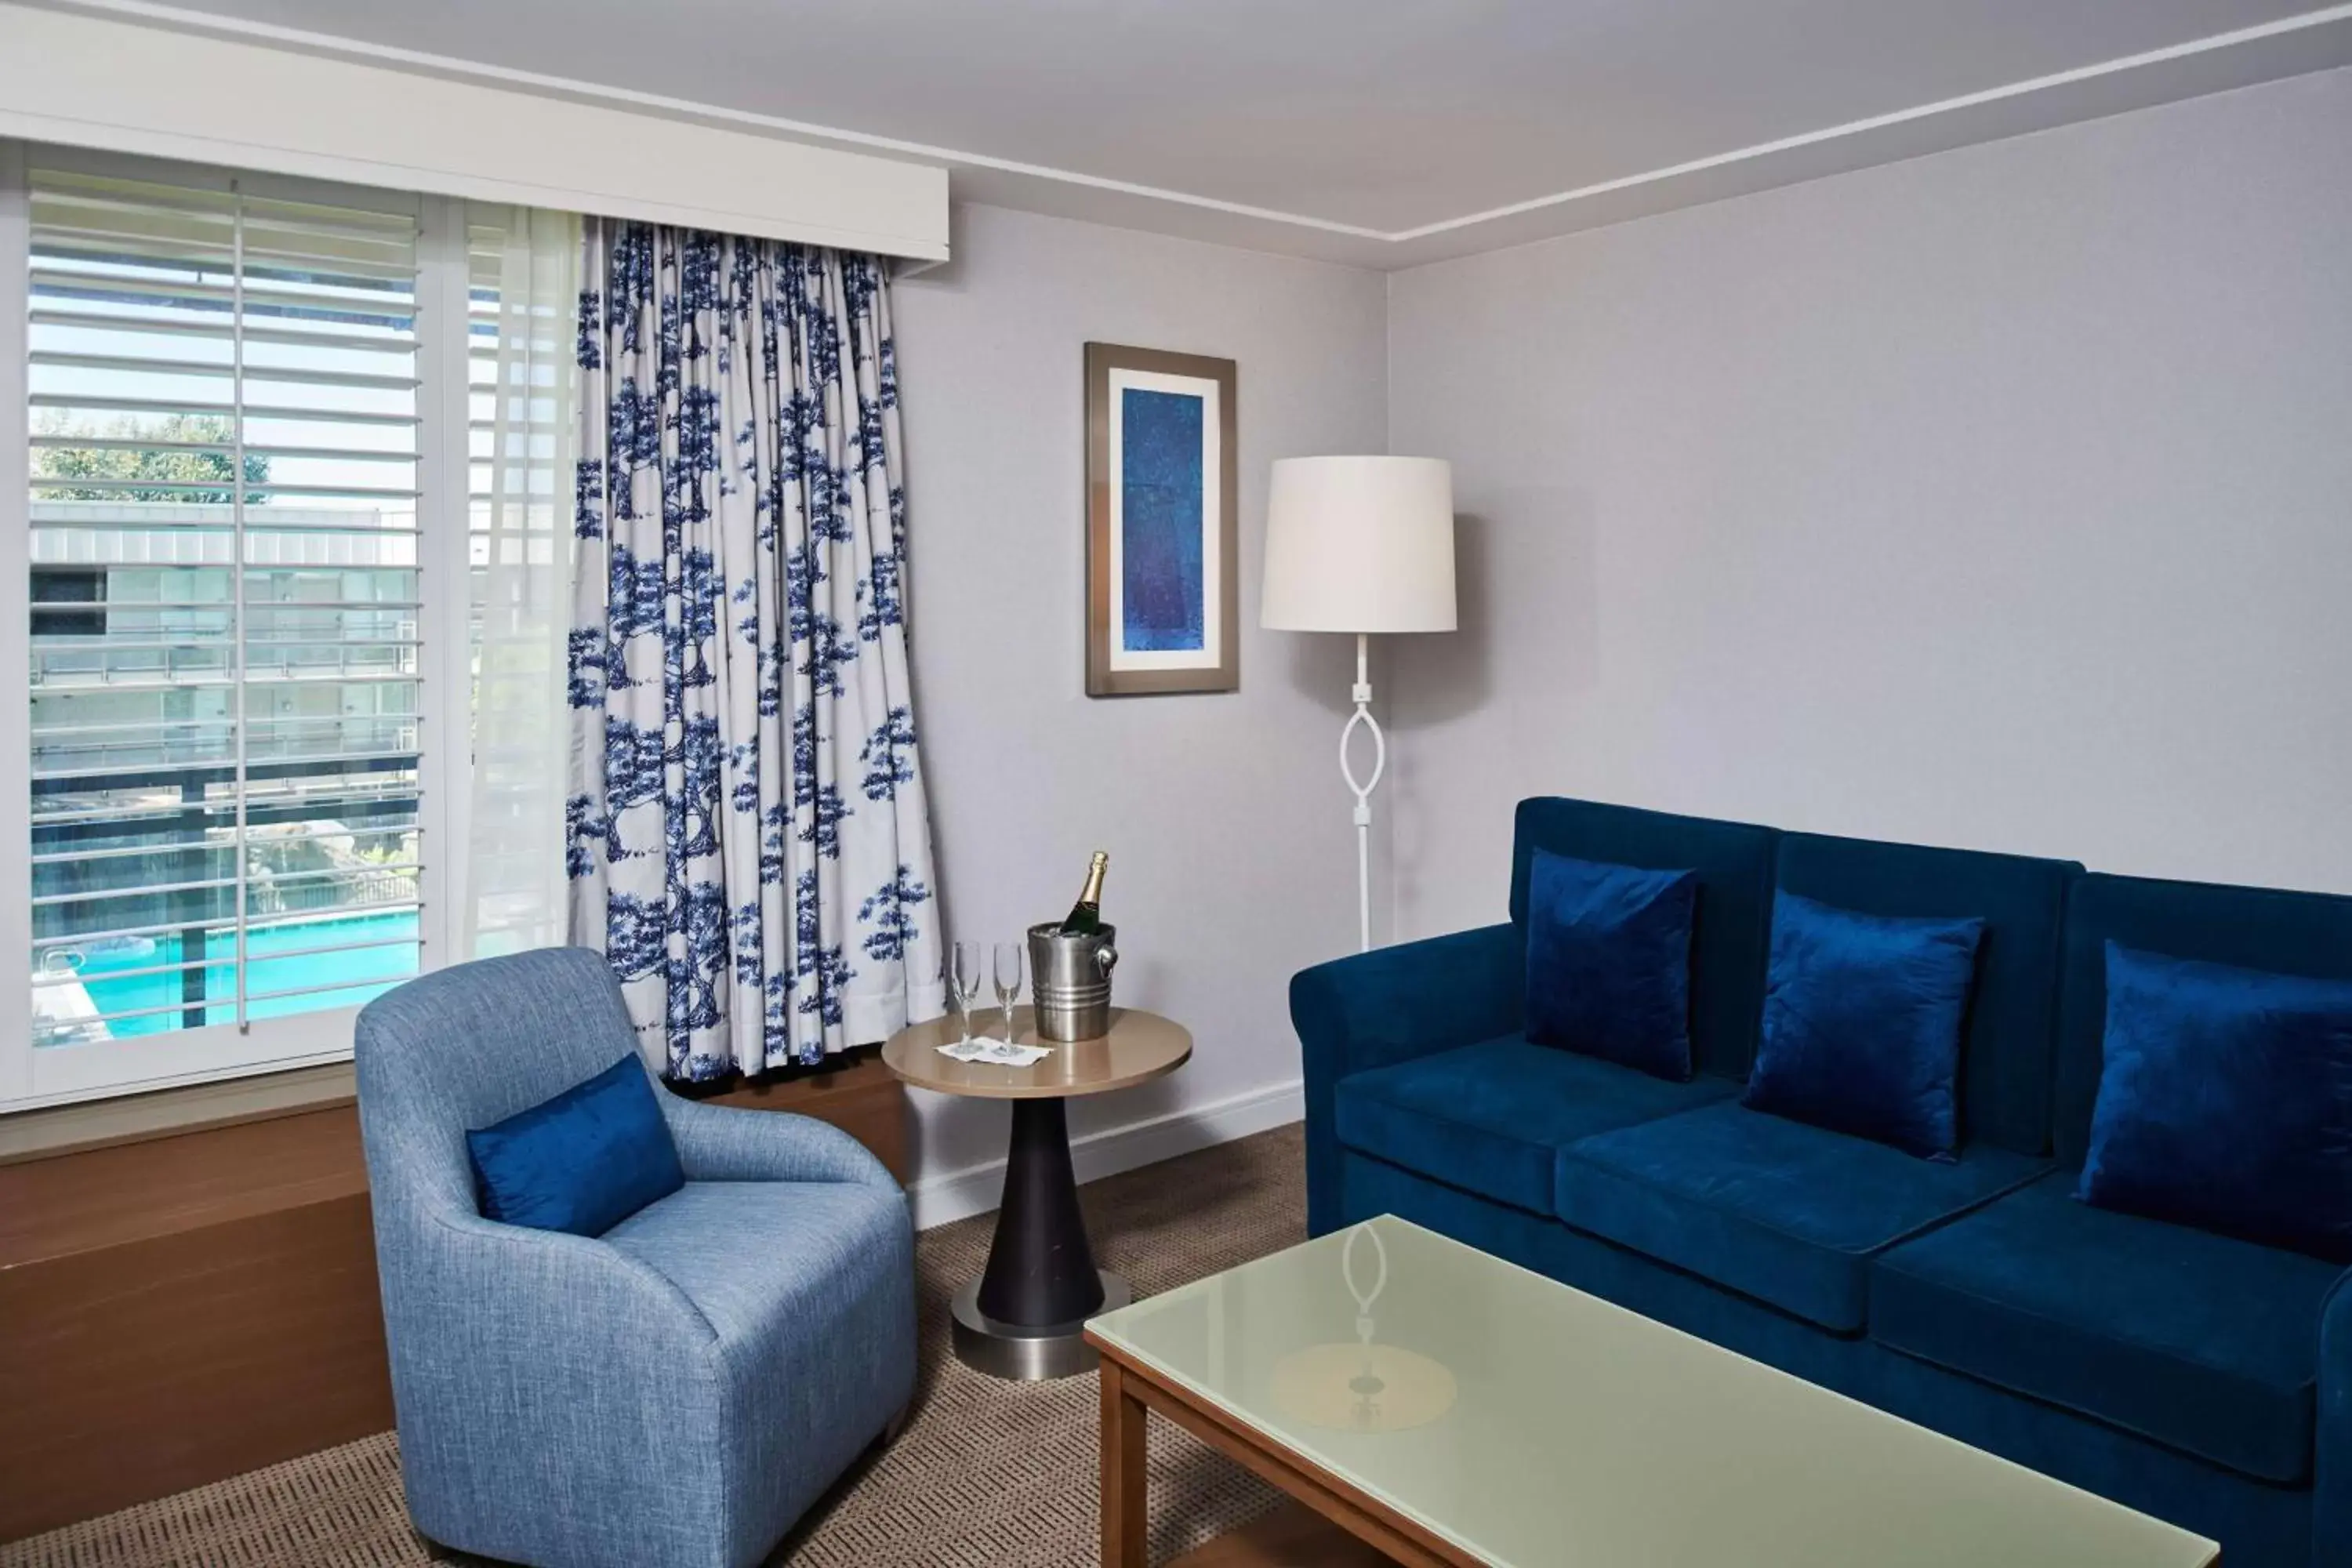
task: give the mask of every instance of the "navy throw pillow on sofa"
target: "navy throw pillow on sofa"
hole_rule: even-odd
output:
[[[2215,1231],[2344,1263],[2352,1261],[2352,982],[2289,976],[2139,952],[2108,942],[2102,1072],[2078,1196],[2095,1205]]]
[[[1532,857],[1528,920],[1527,1038],[1536,1043],[1561,1047],[1671,1079],[1687,1080],[1693,1072],[1689,1025],[1689,973],[1697,876],[1690,870],[1653,870],[1578,859],[1538,848]]]
[[[1781,890],[1775,900],[1760,1043],[1742,1102],[1750,1108],[1885,1143],[1922,1157],[1949,1159],[1958,1142],[1957,1084],[1964,1022],[1984,924],[1981,920],[1889,917],[1848,911]]]
[[[685,1179],[677,1149],[643,1064],[633,1052],[594,1077],[487,1129],[466,1133],[483,1216],[506,1224],[598,1237],[636,1211],[682,1187]]]

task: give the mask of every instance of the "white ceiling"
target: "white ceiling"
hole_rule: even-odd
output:
[[[1406,264],[2352,60],[2352,4],[2315,10],[2306,0],[199,0],[175,12],[127,0],[67,0],[77,8],[148,15],[179,25],[299,29],[310,48],[422,51],[426,68],[528,73],[545,91],[647,95],[808,140],[836,141],[949,163],[961,197],[1379,266]]]

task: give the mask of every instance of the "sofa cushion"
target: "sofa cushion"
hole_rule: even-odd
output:
[[[2323,981],[2145,953],[2108,942],[2104,1068],[2078,1196],[2097,1206],[2200,1227],[2341,1263],[2352,1262],[2352,981]]]
[[[1984,922],[1980,918],[1940,919],[1876,915],[1844,910],[1784,890],[1775,900],[1770,963],[1759,1048],[1742,1102],[1753,1109],[1886,1143],[1920,1157],[1949,1158],[1958,1145],[1958,1075],[1961,1037]]]
[[[1677,1081],[1692,1077],[1689,1029],[1690,945],[1697,880],[1690,871],[1654,870],[1594,862],[1538,849],[1533,862],[1527,945],[1526,1036],[1535,1043],[1563,1047]]]
[[[1864,1325],[1871,1255],[2025,1183],[2048,1169],[2047,1163],[1983,1144],[1969,1147],[1953,1163],[1925,1162],[1891,1147],[1726,1103],[1582,1139],[1561,1150],[1558,1171],[1558,1213],[1568,1224],[1836,1331],[1853,1334]]]
[[[1337,1085],[1335,1120],[1339,1141],[1349,1147],[1459,1188],[1549,1216],[1553,1213],[1555,1157],[1559,1145],[1593,1133],[1669,1115],[1736,1094],[1736,1084],[1706,1077],[1681,1084],[1511,1036],[1348,1076]]]
[[[1523,931],[1528,926],[1534,852],[1538,848],[1591,861],[1654,869],[1695,871],[1698,885],[1691,938],[1690,1036],[1696,1071],[1744,1079],[1752,1059],[1760,1008],[1776,829],[1559,797],[1534,797],[1521,801],[1516,815],[1511,917]]]
[[[2090,874],[2079,879],[2069,894],[2065,924],[2056,1089],[2055,1143],[2059,1158],[2073,1165],[2084,1161],[2101,1073],[2105,1017],[2106,942],[2150,953],[2320,980],[2352,980],[2352,897]]]
[[[1935,1232],[1888,1250],[1873,1267],[1870,1336],[1890,1348],[2119,1427],[2263,1480],[2294,1485],[2310,1475],[2314,1438],[2315,1364],[2322,1302],[2343,1268],[2298,1254],[2088,1206],[2070,1196],[2074,1173],[2062,1171]]]
[[[2038,1155],[2050,1152],[2052,1068],[2063,924],[2070,889],[2083,871],[2075,862],[1819,835],[1785,834],[1778,844],[1777,888],[1844,910],[1891,917],[1953,919],[1973,917],[1985,921],[1961,1043],[1959,1137]]]

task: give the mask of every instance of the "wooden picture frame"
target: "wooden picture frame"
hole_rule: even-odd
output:
[[[1089,342],[1085,345],[1087,399],[1087,693],[1094,697],[1235,691],[1239,686],[1238,497],[1235,431],[1235,361]]]

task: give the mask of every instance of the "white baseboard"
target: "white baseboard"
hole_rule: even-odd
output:
[[[1303,1080],[1294,1079],[1209,1104],[1180,1110],[1127,1125],[1098,1131],[1072,1141],[1073,1165],[1081,1184],[1300,1121],[1304,1115]],[[1006,1161],[1000,1158],[956,1171],[919,1179],[908,1188],[915,1226],[920,1230],[995,1209],[1000,1202]]]

